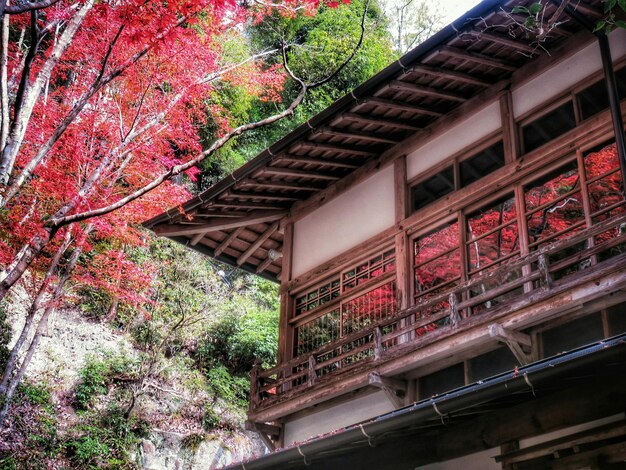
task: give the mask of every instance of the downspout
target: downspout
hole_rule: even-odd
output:
[[[616,147],[618,155],[622,177],[623,191],[626,192],[626,136],[624,130],[624,124],[621,111],[620,99],[618,93],[617,83],[614,71],[609,41],[608,37],[604,31],[595,31],[595,26],[593,22],[575,10],[571,5],[567,5],[565,8],[565,13],[582,26],[593,33],[598,40],[603,67],[604,76],[606,84],[609,103],[616,143]],[[550,0],[555,6],[560,6],[562,2],[558,0]]]

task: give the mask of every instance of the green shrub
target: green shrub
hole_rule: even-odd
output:
[[[95,357],[89,357],[85,365],[79,372],[80,380],[74,391],[74,400],[78,409],[86,410],[92,403],[97,396],[105,395],[108,391],[108,387],[114,380],[116,376],[125,375],[125,376],[134,374],[134,360],[123,354],[110,355],[102,359]]]
[[[213,408],[206,406],[202,420],[202,426],[205,431],[210,431],[219,426],[221,422],[221,418],[220,417]]]
[[[87,465],[94,465],[98,460],[107,458],[110,454],[110,450],[107,445],[101,442],[97,438],[90,436],[84,436],[75,440],[67,442],[66,446],[73,460],[80,464]]]
[[[215,397],[219,397],[229,405],[240,408],[245,407],[247,403],[249,384],[249,379],[244,376],[233,376],[225,366],[218,364],[206,372],[209,389]]]

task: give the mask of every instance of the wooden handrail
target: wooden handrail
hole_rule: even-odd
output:
[[[395,347],[399,342],[385,347],[397,338],[449,317],[451,325],[455,326],[460,319],[460,313],[464,310],[487,302],[531,282],[540,281],[543,289],[550,289],[553,282],[552,274],[625,242],[626,233],[620,233],[615,237],[569,256],[549,266],[549,256],[626,223],[626,215],[617,215],[566,238],[552,243],[483,274],[470,279],[384,319],[373,323],[362,329],[328,343],[317,349],[265,371],[255,368],[252,375],[251,400],[251,408],[259,407],[264,399],[263,394],[275,388],[277,394],[288,391],[290,395],[300,389],[312,386],[324,375],[341,373],[353,368],[358,363],[382,360],[386,348]],[[462,301],[463,293],[478,285],[484,285],[493,279],[502,280],[502,284]],[[535,263],[538,267],[528,274],[507,280],[507,276],[512,272]],[[446,303],[446,308],[422,318],[414,318],[415,314],[442,303]],[[348,365],[343,365],[341,361],[371,349],[371,354]],[[324,372],[324,368],[337,364],[337,370]],[[393,331],[384,334],[384,329],[392,325],[397,325]],[[319,357],[332,353],[332,357],[319,362]],[[402,327],[400,321],[409,319]],[[356,341],[363,341],[363,344],[355,345]]]

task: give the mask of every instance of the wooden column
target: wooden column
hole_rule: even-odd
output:
[[[289,324],[289,319],[293,309],[293,300],[291,295],[287,292],[281,289],[280,304],[279,333],[278,363],[286,362],[291,358],[293,351],[293,329]],[[293,225],[291,221],[284,226],[282,255],[281,285],[286,285],[291,280],[292,276]]]
[[[397,297],[397,305],[399,310],[407,309],[411,302],[410,252],[409,247],[409,241],[406,232],[401,230],[395,237],[396,275]],[[395,220],[396,224],[400,225],[408,215],[409,209],[406,164],[406,157],[404,156],[394,160],[394,187],[395,209]],[[410,340],[410,333],[399,338],[400,343]],[[408,320],[402,320],[402,326],[404,326]]]
[[[508,89],[499,99],[501,116],[503,144],[505,157],[505,163],[509,163],[515,161],[519,156],[519,143],[513,108],[512,93]]]
[[[406,156],[402,156],[394,161],[394,184],[395,206],[395,222],[399,223],[405,219],[408,215],[408,196],[407,179]]]

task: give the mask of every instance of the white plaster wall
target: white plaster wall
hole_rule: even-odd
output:
[[[514,115],[519,117],[549,99],[556,96],[583,79],[601,69],[602,65],[598,44],[595,40],[594,43],[570,57],[513,91],[512,95],[513,99]],[[618,29],[611,33],[609,37],[612,55],[615,60],[626,54],[626,30]]]
[[[303,417],[286,423],[284,427],[285,446],[298,442],[302,442],[317,436],[376,417],[395,410],[384,393],[382,391],[367,395]]]
[[[412,178],[427,170],[442,161],[497,130],[501,128],[501,120],[499,102],[496,101],[464,120],[459,124],[410,153],[407,157],[407,178]]]
[[[501,464],[495,462],[494,458],[496,455],[500,455],[500,448],[494,448],[488,450],[458,458],[442,462],[435,463],[424,466],[416,467],[415,470],[492,470],[502,470]]]
[[[293,276],[296,277],[365,241],[393,225],[395,216],[394,201],[394,183],[393,166],[388,166],[368,179],[327,203],[294,224],[293,261]]]

